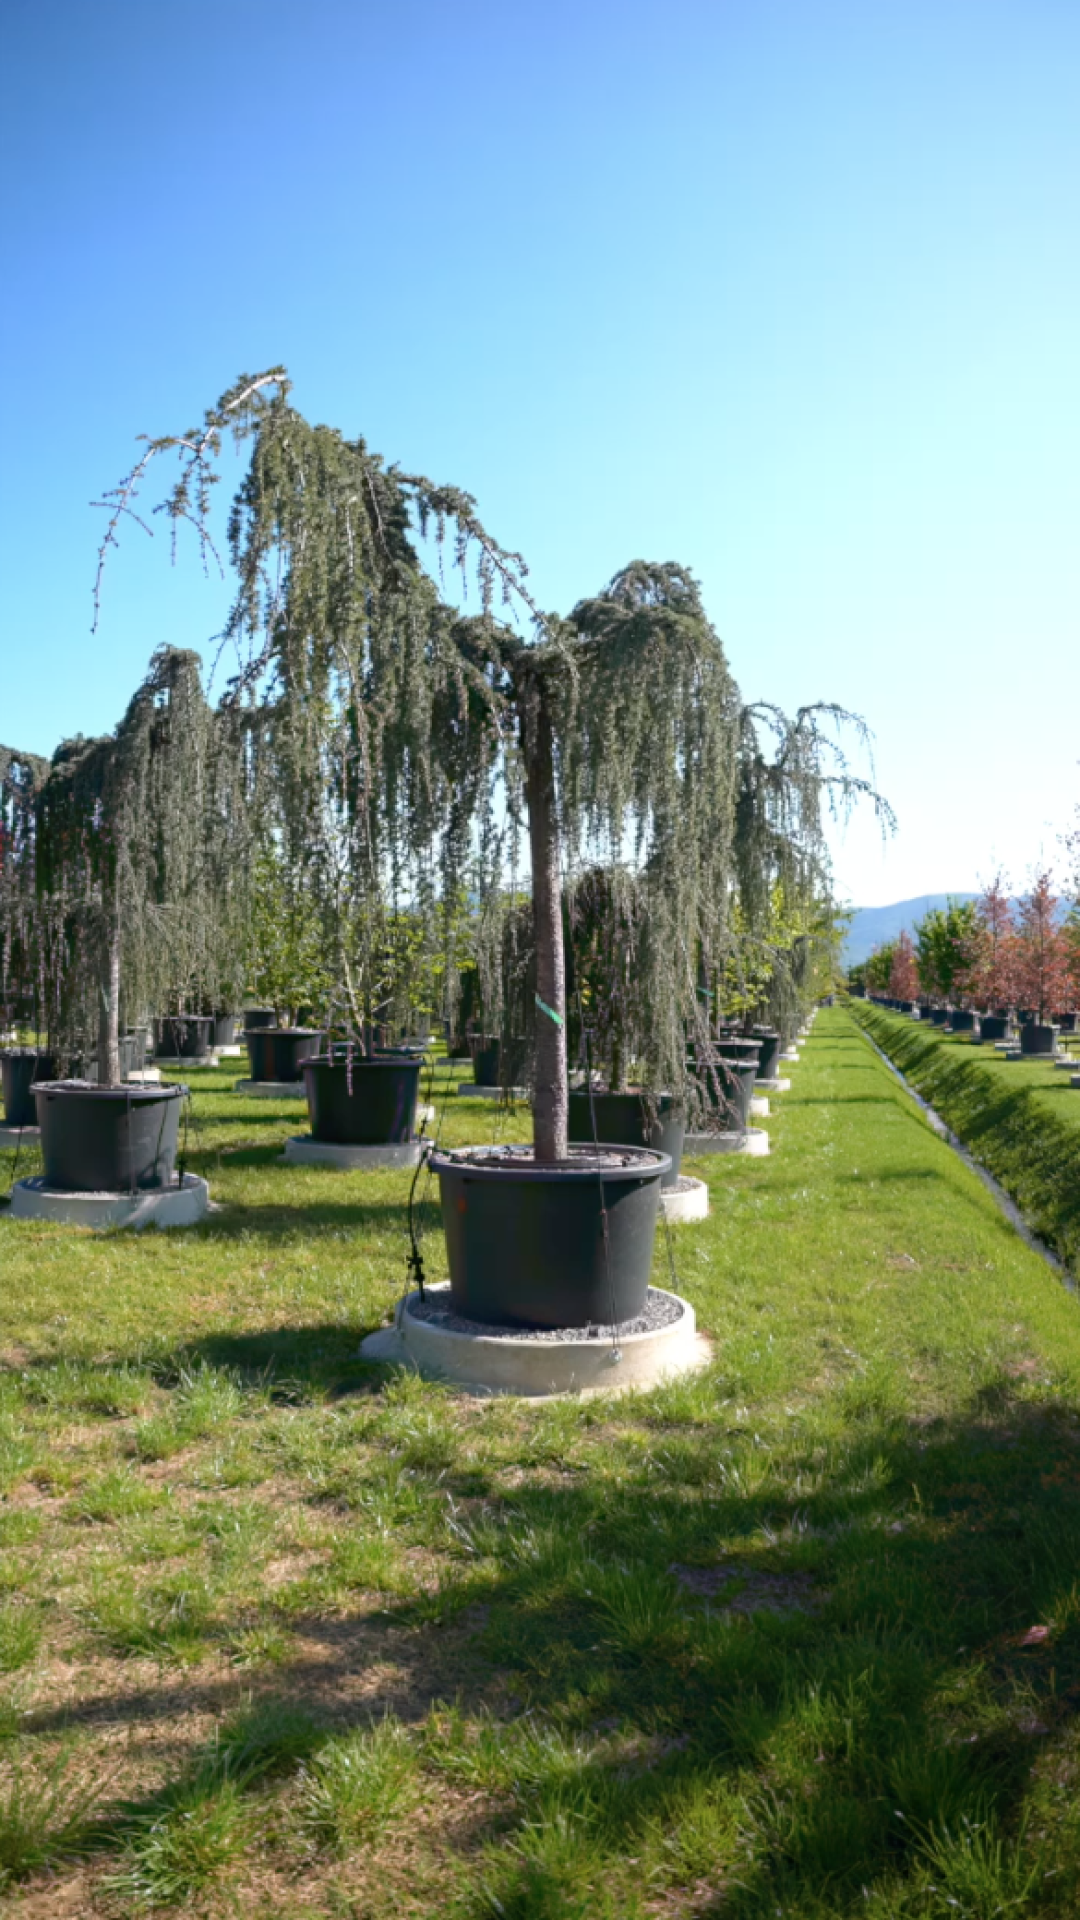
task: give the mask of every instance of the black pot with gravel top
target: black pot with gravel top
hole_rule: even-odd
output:
[[[214,1023],[212,1016],[182,1015],[169,1015],[155,1021],[155,1054],[159,1058],[201,1059],[210,1053]]]
[[[0,1076],[3,1093],[5,1124],[13,1129],[38,1125],[33,1090],[34,1082],[51,1080],[57,1067],[52,1055],[33,1046],[6,1048],[0,1054]]]
[[[414,1137],[422,1060],[398,1054],[373,1058],[336,1047],[326,1054],[314,1053],[303,1058],[300,1063],[310,1115],[312,1139],[328,1144],[367,1146],[409,1143]]]
[[[727,1057],[717,1051],[712,1061],[699,1057],[690,1065],[706,1102],[721,1122],[723,1130],[745,1131],[748,1127],[755,1084],[758,1076],[756,1057]]]
[[[179,1085],[106,1087],[75,1081],[52,1081],[35,1085],[34,1093],[46,1185],[63,1191],[123,1193],[135,1191],[159,1191],[173,1185],[182,1101],[188,1089]]]
[[[572,1146],[567,1160],[551,1165],[537,1163],[532,1146],[469,1147],[431,1154],[431,1166],[439,1177],[453,1311],[468,1320],[523,1328],[598,1327],[630,1321],[642,1312],[648,1290],[662,1178],[670,1167],[669,1155],[642,1148]]]
[[[615,1092],[594,1088],[591,1093],[587,1090],[572,1090],[569,1097],[569,1140],[574,1145],[607,1144],[649,1148],[670,1156],[671,1166],[660,1182],[664,1189],[673,1187],[679,1179],[686,1126],[684,1117],[671,1094],[662,1094],[651,1099],[639,1089]]]
[[[504,1084],[511,1086],[519,1085],[525,1078],[528,1054],[527,1043],[523,1038],[512,1038],[506,1041],[497,1036],[482,1036],[477,1039],[473,1053],[474,1085],[498,1089]]]
[[[251,1080],[260,1083],[298,1083],[302,1076],[302,1061],[320,1052],[325,1036],[317,1029],[268,1027],[248,1030],[244,1034],[249,1054]]]
[[[752,1038],[760,1042],[760,1050],[757,1068],[757,1079],[762,1080],[771,1080],[779,1076],[779,1060],[782,1047],[782,1037],[778,1031],[764,1028],[755,1028]]]
[[[1020,1032],[1020,1051],[1024,1056],[1042,1057],[1054,1055],[1056,1035],[1054,1026],[1032,1019],[1022,1024]]]

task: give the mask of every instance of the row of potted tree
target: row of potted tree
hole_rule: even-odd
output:
[[[210,487],[227,435],[250,450],[228,526],[236,590],[227,624],[238,668],[215,708],[206,701],[194,655],[162,651],[114,736],[60,748],[47,768],[15,755],[0,763],[4,872],[1,978],[31,994],[37,1023],[73,1056],[97,1008],[98,1087],[52,1081],[36,1096],[47,1157],[54,1115],[112,1107],[120,1130],[136,1106],[156,1115],[164,1156],[177,1098],[171,1089],[120,1089],[121,1008],[160,1006],[162,994],[234,1006],[280,964],[316,1006],[321,1045],[304,1067],[329,1094],[401,1076],[379,1036],[439,980],[450,1024],[463,971],[482,982],[481,1014],[528,1080],[534,1132],[529,1148],[473,1148],[438,1154],[455,1303],[484,1317],[604,1319],[642,1294],[666,1152],[621,1138],[634,1100],[650,1141],[729,1097],[737,1026],[785,1038],[834,976],[837,941],[821,818],[826,799],[883,801],[849,768],[838,731],[852,718],[830,706],[783,713],[742,703],[694,579],[681,565],[633,562],[566,616],[547,614],[532,599],[523,562],[491,538],[467,493],[388,466],[363,441],[308,422],[294,408],[283,370],[232,387],[194,432],[157,438],[114,493],[105,549],[114,544],[158,455],[178,455],[181,475],[158,505],[210,547]],[[479,610],[470,614],[444,597],[438,561],[446,541]],[[587,1120],[572,1119],[571,1046],[585,1077]],[[597,1077],[624,1111],[599,1125],[594,1088]]]

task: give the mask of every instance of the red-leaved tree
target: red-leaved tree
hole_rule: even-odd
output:
[[[1019,902],[1019,924],[1016,941],[1016,988],[1018,1003],[1034,1009],[1040,1021],[1062,1007],[1069,994],[1069,955],[1063,927],[1059,924],[1058,899],[1052,889],[1052,875],[1049,869],[1036,870],[1030,890]]]
[[[901,999],[913,1001],[918,997],[920,989],[915,950],[910,935],[905,931],[901,931],[895,944],[889,978],[888,991],[891,996]]]
[[[1017,941],[1007,877],[1000,870],[985,887],[977,905],[977,934],[970,973],[965,989],[970,998],[984,1008],[1007,1007],[1013,1004],[1016,994]]]

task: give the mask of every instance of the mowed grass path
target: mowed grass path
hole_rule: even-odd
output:
[[[230,1097],[227,1075],[206,1075],[195,1167],[208,1171],[224,1211],[188,1235],[98,1238],[0,1221],[2,1552],[0,1866],[18,1914],[112,1916],[174,1906],[217,1916],[510,1916],[512,1920],[641,1920],[644,1915],[765,1917],[1075,1915],[1080,1909],[1080,1304],[1014,1235],[980,1184],[935,1136],[841,1008],[823,1014],[772,1120],[773,1158],[698,1163],[712,1185],[712,1219],[674,1236],[679,1281],[715,1346],[707,1373],[643,1397],[586,1404],[472,1401],[359,1363],[359,1339],[384,1319],[403,1278],[405,1178],[286,1170],[274,1158],[301,1112]],[[444,1138],[489,1138],[501,1120],[494,1109],[453,1102]]]

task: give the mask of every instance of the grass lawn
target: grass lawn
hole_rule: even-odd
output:
[[[970,1036],[949,1034],[858,999],[851,1004],[856,1018],[978,1159],[1008,1189],[1029,1222],[1076,1274],[1080,1274],[1080,1091],[1070,1085],[1074,1073],[1080,1074],[1080,1057],[1071,1071],[1059,1070],[1052,1061],[1035,1058],[1009,1061],[991,1045],[981,1045]],[[1077,1036],[1065,1036],[1070,1048],[1080,1044]]]
[[[359,1339],[386,1318],[404,1279],[404,1174],[344,1175],[277,1163],[302,1109],[230,1096],[226,1073],[199,1074],[199,1130],[187,1164],[207,1174],[223,1211],[188,1233],[100,1236],[0,1219],[0,1871],[13,1914],[94,1920],[160,1908],[285,1920],[451,1915],[457,1920],[643,1920],[644,1915],[949,1920],[1080,1913],[1080,1304],[1010,1229],[981,1185],[938,1140],[842,1008],[823,1013],[769,1124],[772,1158],[697,1162],[711,1186],[712,1218],[675,1234],[678,1279],[715,1346],[706,1374],[635,1399],[544,1404],[471,1400],[358,1362]],[[444,1140],[525,1129],[484,1104],[450,1101]],[[433,1276],[445,1264],[435,1230],[426,1240]]]

